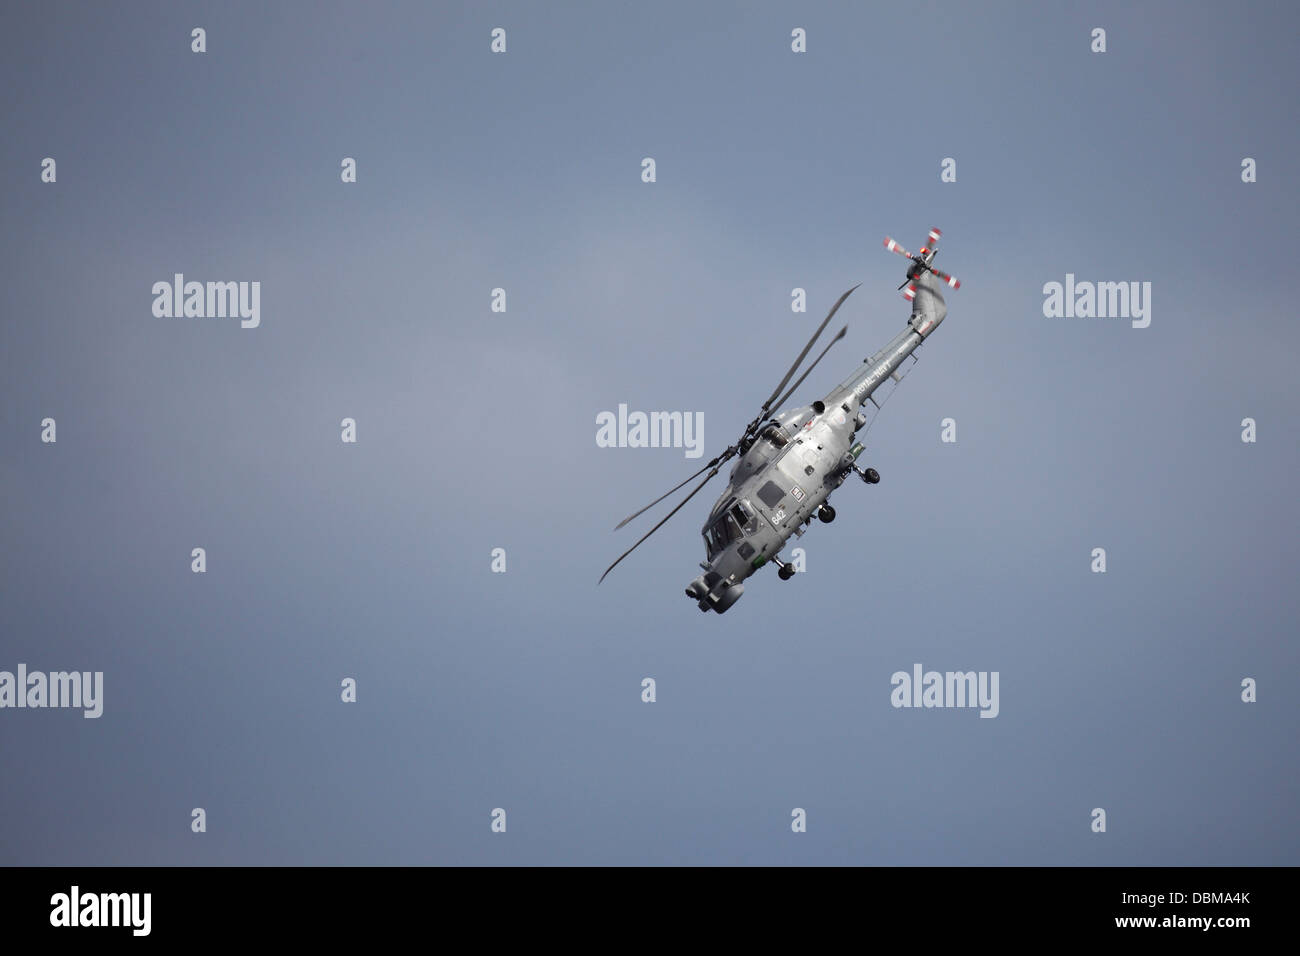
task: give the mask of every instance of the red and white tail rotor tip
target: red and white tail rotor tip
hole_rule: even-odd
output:
[[[903,247],[892,238],[886,237],[883,244],[889,251],[898,253],[906,258],[912,258],[912,255]]]

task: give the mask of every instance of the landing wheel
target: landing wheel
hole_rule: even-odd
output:
[[[835,509],[827,504],[821,506],[818,512],[818,516],[823,523],[830,523],[835,519],[836,515]]]
[[[779,568],[778,575],[781,580],[789,580],[794,576],[796,572],[792,565],[786,564]]]
[[[863,473],[863,479],[866,483],[873,484],[879,483],[880,477],[878,471],[873,468],[867,468]]]

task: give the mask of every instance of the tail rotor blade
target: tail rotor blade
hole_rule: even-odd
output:
[[[889,251],[897,253],[908,259],[912,259],[913,255],[902,246],[891,238],[887,237],[884,240],[884,245]]]
[[[932,268],[930,271],[934,273],[937,277],[951,288],[955,289],[960,288],[961,281],[943,271]]]

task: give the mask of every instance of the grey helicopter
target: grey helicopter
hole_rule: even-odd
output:
[[[707,471],[705,478],[671,511],[608,567],[600,581],[684,506],[715,477],[726,462],[739,456],[730,473],[729,483],[715,503],[702,530],[706,552],[703,570],[684,590],[703,612],[726,613],[744,593],[744,581],[769,562],[777,566],[780,579],[788,581],[795,575],[795,567],[778,554],[792,536],[802,537],[815,517],[826,524],[837,517],[828,497],[854,473],[869,485],[881,481],[877,470],[857,466],[865,445],[856,436],[867,429],[889,395],[916,362],[920,348],[948,314],[941,284],[956,290],[961,282],[933,266],[941,233],[933,228],[919,253],[913,254],[889,237],[883,246],[911,261],[900,289],[913,308],[904,329],[826,396],[810,405],[780,410],[836,342],[847,334],[847,325],[837,333],[791,387],[785,388],[856,285],[842,294],[739,439],[688,478],[618,524],[617,531]]]

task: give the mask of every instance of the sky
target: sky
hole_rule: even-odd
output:
[[[0,708],[0,865],[1293,865],[1300,861],[1297,547],[1296,190],[1284,163],[1300,153],[1294,114],[1300,12],[1285,3],[591,3],[10,4],[0,34],[0,262],[0,670],[103,672],[102,717],[70,709]],[[785,583],[763,568],[727,615],[703,614],[682,594],[705,556],[700,531],[722,477],[597,586],[599,574],[671,505],[614,532],[616,522],[699,468],[682,448],[599,447],[596,417],[619,408],[703,414],[705,461],[737,438],[840,292],[863,283],[837,314],[850,329],[795,397],[819,399],[904,326],[903,263],[880,246],[886,234],[915,250],[932,225],[944,230],[937,264],[963,280],[920,360],[864,436],[880,485],[847,484],[833,495],[838,519],[799,538],[807,570]],[[153,284],[185,279],[260,283],[260,322],[155,316]],[[1000,710],[892,707],[892,674],[924,670],[998,672]],[[1149,281],[1151,323],[1044,315],[1045,284]]]

